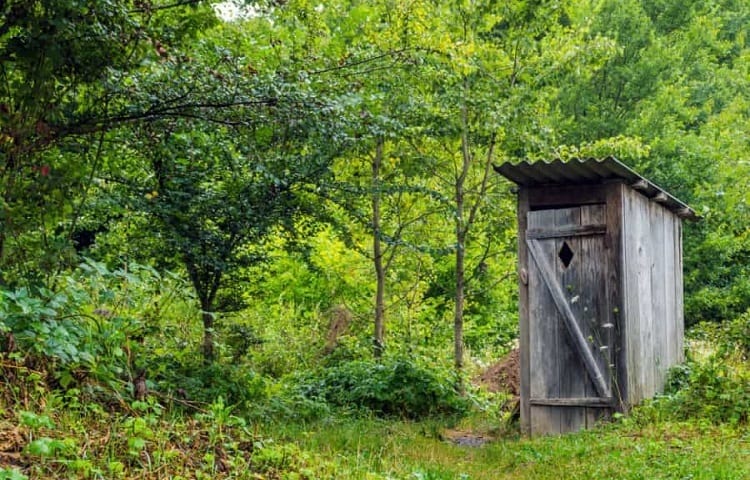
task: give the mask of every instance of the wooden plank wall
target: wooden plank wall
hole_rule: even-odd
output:
[[[528,254],[525,239],[527,228],[527,214],[529,210],[529,190],[521,189],[518,195],[517,217],[518,223],[517,237],[518,260],[519,310],[519,339],[520,361],[520,415],[521,433],[528,436],[531,432],[530,427],[530,369],[529,316],[528,293],[528,272],[527,268]]]
[[[613,344],[613,333],[607,295],[608,265],[605,243],[606,206],[601,204],[578,207],[533,211],[528,214],[529,254],[528,264],[529,340],[529,390],[531,402],[529,413],[530,431],[532,435],[570,432],[593,426],[601,416],[609,413],[609,397]],[[582,349],[590,354],[596,370],[602,374],[592,376],[585,364]],[[574,254],[566,267],[558,256],[565,243]],[[559,302],[566,304],[570,318],[564,317]],[[597,388],[592,380],[601,376],[603,387]],[[571,332],[570,320],[574,322],[579,333]],[[583,348],[574,336],[584,343]]]
[[[556,279],[560,279],[566,296],[570,297],[582,294],[581,289],[585,289],[589,286],[584,281],[587,263],[583,253],[581,237],[564,239],[560,237],[554,241],[544,241],[539,243],[552,245],[552,251],[549,257],[555,266]],[[576,353],[576,349],[570,336],[564,325],[562,317],[558,315],[558,356],[554,361],[558,364],[559,386],[559,398],[567,398],[586,397],[586,388],[590,381],[580,357]],[[578,407],[558,407],[560,415],[560,433],[576,431],[586,427],[586,409]],[[582,225],[581,218],[583,207],[555,210],[555,221],[547,226],[554,225],[556,229]],[[568,243],[574,255],[567,269],[557,257],[564,242]],[[583,330],[585,337],[589,336],[588,330]]]
[[[611,318],[608,312],[611,311],[608,285],[613,264],[607,253],[605,236],[579,238],[580,252],[580,267],[579,281],[588,291],[581,297],[583,301],[573,304],[576,316],[582,320],[581,328],[584,334],[594,346],[594,356],[609,388],[612,389],[612,382],[614,359],[614,328],[609,328]],[[581,208],[581,225],[607,224],[608,217],[607,212],[608,206],[601,204]],[[601,417],[611,413],[608,409],[598,408],[588,408],[584,410],[585,422],[581,425],[591,429]],[[591,398],[597,396],[597,392],[590,378],[586,374],[584,396]]]
[[[528,261],[529,281],[529,323],[530,353],[529,357],[530,367],[530,398],[560,398],[560,341],[564,342],[564,332],[560,315],[542,277],[542,273]],[[534,436],[561,432],[562,408],[553,406],[535,405],[530,409],[530,434]],[[528,229],[548,227],[555,224],[556,210],[535,211],[528,215]],[[556,242],[552,240],[542,244],[539,252],[548,258],[556,258]]]
[[[624,277],[622,265],[623,249],[622,234],[623,228],[622,221],[624,217],[623,210],[623,201],[624,191],[627,187],[621,180],[607,184],[606,196],[607,214],[607,245],[608,270],[607,285],[607,317],[614,326],[612,337],[613,352],[611,358],[614,364],[614,376],[613,393],[618,403],[617,408],[625,413],[628,409],[627,398],[627,382],[628,378],[626,341],[627,335],[624,323],[621,318],[624,307],[623,299]]]
[[[661,205],[650,200],[636,191],[626,187],[623,193],[623,255],[622,264],[623,274],[622,285],[624,310],[622,317],[625,339],[628,403],[633,405],[661,391],[669,368],[682,360],[682,337],[683,333],[681,247],[680,219]]]

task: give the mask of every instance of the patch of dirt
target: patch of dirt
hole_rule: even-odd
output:
[[[2,420],[0,423],[0,468],[4,467],[21,466],[21,455],[25,442],[18,427]]]
[[[507,356],[487,369],[480,375],[474,379],[474,383],[483,387],[492,392],[501,392],[510,394],[517,398],[520,394],[520,349],[514,348]]]
[[[488,435],[480,434],[468,431],[454,430],[447,430],[442,433],[442,439],[453,443],[460,446],[475,447],[479,447],[495,439]]]

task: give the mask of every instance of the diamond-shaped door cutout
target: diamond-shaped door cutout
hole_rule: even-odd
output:
[[[564,242],[563,245],[558,253],[558,256],[562,262],[566,269],[569,266],[574,256],[573,252],[567,243],[568,242]]]

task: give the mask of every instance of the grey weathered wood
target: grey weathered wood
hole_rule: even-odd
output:
[[[529,258],[528,262],[529,278],[529,297],[530,381],[530,398],[556,398],[560,396],[559,381],[559,364],[557,360],[560,334],[563,333],[559,327],[559,315],[549,292],[545,286],[544,275],[538,268],[534,268],[535,263]],[[555,407],[535,406],[530,409],[530,431],[532,435],[556,433],[560,433],[561,411]],[[555,213],[552,209],[547,211],[528,212],[528,228],[536,228],[555,223]],[[540,247],[539,255],[556,256],[554,241],[548,241]],[[527,253],[531,258],[531,252],[527,249],[530,242],[526,241]]]
[[[644,191],[648,189],[649,184],[648,183],[645,179],[639,179],[638,181],[634,182],[631,186],[632,188],[640,191]]]
[[[527,231],[526,238],[538,239],[553,238],[586,236],[589,235],[603,235],[606,231],[606,224],[592,224],[588,225],[577,225],[558,228],[551,228],[531,229]]]
[[[588,291],[584,302],[579,302],[574,305],[577,309],[576,315],[583,320],[581,325],[585,336],[592,344],[594,356],[611,392],[613,391],[613,372],[611,367],[614,350],[614,325],[609,315],[607,291],[608,275],[609,271],[612,267],[611,260],[607,255],[607,245],[608,239],[605,234],[601,236],[581,238],[581,250],[584,261],[580,276],[582,284],[588,286]],[[608,207],[606,204],[581,207],[581,225],[606,223]],[[603,413],[600,408],[586,410],[585,425],[590,428]],[[591,380],[587,378],[584,391],[585,397],[593,397],[597,394]]]
[[[547,186],[543,188],[536,188],[528,189],[529,208],[533,210],[555,208],[564,208],[567,206],[578,206],[582,205],[604,203],[606,199],[606,187],[602,185],[588,185],[584,187],[577,185],[571,186]]]
[[[670,367],[682,360],[682,337],[683,333],[681,267],[677,263],[678,252],[681,248],[680,234],[681,222],[678,216],[661,204],[653,202],[633,191],[626,191],[625,198],[626,205],[623,226],[629,233],[623,236],[624,246],[623,265],[627,293],[623,293],[625,317],[622,322],[629,333],[638,332],[626,340],[628,385],[634,389],[627,396],[629,404],[636,404],[660,391],[663,387],[667,372]]]
[[[652,253],[651,258],[651,295],[652,341],[650,347],[653,362],[651,367],[654,380],[654,393],[662,390],[666,374],[665,366],[670,362],[665,351],[667,345],[667,335],[668,325],[672,323],[672,305],[668,305],[666,293],[667,288],[665,284],[668,280],[665,275],[666,259],[665,241],[666,237],[665,213],[668,213],[660,204],[650,204],[649,209],[649,248]]]
[[[625,271],[625,284],[623,321],[627,329],[627,357],[629,402],[636,404],[652,395],[654,391],[652,336],[651,283],[651,258],[650,241],[649,200],[634,190],[626,190],[624,198],[625,214],[623,221],[624,233],[623,240],[625,244],[623,263]]]
[[[518,234],[517,241],[519,280],[519,338],[520,360],[520,421],[522,434],[527,435],[531,434],[531,423],[529,397],[530,399],[530,352],[529,329],[528,261],[528,255],[524,237],[527,230],[527,215],[529,210],[528,189],[520,189],[518,194],[517,209]]]
[[[640,315],[639,320],[641,324],[640,338],[638,342],[640,354],[639,368],[641,372],[644,397],[651,397],[655,392],[655,379],[653,366],[654,362],[654,352],[653,348],[654,332],[653,304],[651,283],[653,264],[653,252],[650,234],[650,204],[641,196],[635,196],[634,200],[637,206],[637,218],[633,221],[637,222],[639,234],[637,239],[638,291],[638,296],[635,302]]]
[[[622,200],[622,216],[618,221],[621,226],[621,257],[618,263],[621,269],[621,291],[620,300],[622,307],[619,313],[620,318],[622,359],[624,363],[623,370],[627,371],[627,377],[620,379],[621,388],[627,391],[626,401],[629,405],[633,399],[636,403],[641,400],[639,387],[640,377],[638,371],[638,357],[640,353],[636,351],[637,341],[640,335],[637,312],[631,308],[631,300],[637,293],[637,281],[635,269],[630,267],[635,261],[634,245],[636,245],[634,228],[634,224],[631,220],[634,216],[634,205],[630,198],[630,189],[624,189]]]
[[[682,336],[681,328],[677,324],[682,322],[682,304],[677,302],[676,287],[681,271],[677,273],[676,256],[676,249],[680,249],[676,242],[682,243],[676,239],[679,235],[680,218],[668,210],[664,210],[664,229],[665,233],[664,244],[663,272],[664,278],[664,291],[665,305],[667,306],[664,344],[665,356],[665,363],[662,367],[660,390],[663,389],[668,369],[681,361],[681,346],[678,347],[678,329],[680,340]]]
[[[607,228],[605,252],[607,260],[606,307],[602,320],[605,324],[612,325],[611,330],[613,350],[611,359],[615,366],[611,369],[613,394],[618,402],[617,408],[622,411],[627,411],[627,381],[628,377],[626,349],[626,328],[622,321],[622,312],[624,308],[622,297],[624,283],[622,262],[624,255],[623,240],[622,242],[623,228],[622,221],[624,217],[623,206],[623,199],[625,188],[624,182],[617,182],[610,185],[607,191],[607,201],[606,220]]]
[[[615,406],[615,399],[611,398],[591,397],[569,397],[565,398],[531,398],[530,401],[531,405],[538,406],[577,407],[602,408],[611,408]],[[565,409],[569,411],[572,409]]]
[[[542,280],[549,291],[556,306],[561,314],[565,326],[573,340],[573,344],[583,361],[587,371],[590,375],[599,395],[606,398],[610,396],[609,388],[589,348],[573,313],[546,257],[545,252],[540,246],[538,241],[531,239],[527,239],[527,246],[531,257],[537,265]]]
[[[675,325],[676,331],[675,338],[677,354],[678,356],[675,363],[683,362],[685,360],[684,355],[684,321],[683,298],[683,257],[682,234],[682,225],[678,220],[676,223],[676,235],[674,248],[675,262],[675,305],[677,315],[675,319]]]
[[[563,288],[566,302],[571,308],[584,338],[586,334],[586,329],[575,307],[584,302],[591,290],[581,277],[581,272],[587,264],[581,246],[582,242],[580,237],[568,234],[568,238],[552,238],[548,240],[532,240],[536,242],[554,243],[556,254],[550,259],[554,269],[555,276],[552,280],[560,283]],[[573,339],[566,328],[562,328],[558,340],[558,350],[557,361],[559,365],[559,398],[585,397],[586,393],[587,374]],[[584,207],[560,209],[555,210],[555,226],[551,229],[566,232],[588,232],[581,226],[581,211]],[[580,430],[585,427],[585,408],[565,408],[560,410],[560,433]],[[566,242],[574,255],[566,268],[558,255]],[[572,298],[577,300],[570,304]]]
[[[521,420],[524,433],[539,434],[560,433],[590,426],[614,410],[625,410],[662,389],[668,368],[683,359],[682,266],[681,217],[668,193],[661,199],[657,194],[661,191],[644,179],[641,185],[628,185],[623,179],[596,185],[579,185],[522,187],[519,193],[519,314],[521,357]],[[571,248],[573,256],[567,267],[557,255],[564,242]]]

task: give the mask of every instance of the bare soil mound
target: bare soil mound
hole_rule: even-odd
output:
[[[475,383],[486,388],[489,392],[502,392],[510,394],[516,397],[520,396],[520,352],[518,348],[515,348],[504,358],[491,366],[475,379]]]

